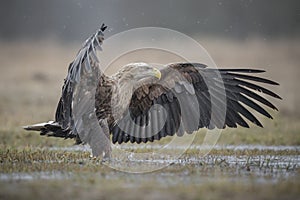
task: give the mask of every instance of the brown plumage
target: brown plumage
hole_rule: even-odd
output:
[[[261,105],[277,110],[273,104],[259,94],[258,92],[280,99],[277,94],[257,84],[279,85],[277,82],[251,75],[264,72],[263,70],[249,69],[214,69],[199,63],[176,63],[167,65],[159,70],[145,63],[134,63],[126,65],[116,74],[112,76],[106,76],[99,68],[99,63],[95,51],[99,48],[104,39],[103,31],[107,28],[103,25],[97,33],[87,40],[74,61],[70,64],[67,77],[62,88],[62,94],[56,112],[55,121],[26,127],[24,129],[41,131],[41,135],[69,138],[76,138],[77,143],[89,143],[95,156],[101,155],[104,151],[106,157],[110,157],[110,134],[113,143],[130,143],[152,142],[163,137],[176,135],[181,136],[185,133],[190,133],[204,127],[211,129],[230,127],[234,128],[238,126],[249,127],[247,120],[261,127],[260,121],[246,108],[249,107],[266,117],[273,118]]]

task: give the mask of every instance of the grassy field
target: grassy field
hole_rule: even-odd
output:
[[[46,199],[57,199],[63,196],[74,199],[88,198],[93,199],[138,199],[142,198],[147,199],[242,199],[296,199],[300,194],[299,168],[300,124],[300,112],[299,108],[300,98],[298,87],[300,49],[299,48],[300,40],[285,40],[267,41],[263,39],[250,39],[246,41],[216,40],[211,38],[198,39],[212,56],[218,66],[231,68],[238,67],[262,68],[267,70],[266,76],[279,82],[281,86],[271,88],[283,97],[283,101],[271,101],[279,107],[279,112],[272,112],[274,120],[262,119],[264,129],[253,126],[249,129],[227,129],[222,132],[217,144],[220,148],[213,149],[208,155],[203,157],[197,149],[190,149],[175,162],[160,170],[154,172],[142,174],[130,174],[112,169],[97,159],[90,159],[86,148],[73,148],[73,141],[60,139],[40,137],[38,134],[22,130],[21,126],[52,119],[60,92],[63,79],[66,74],[68,63],[72,60],[80,45],[76,44],[63,45],[56,41],[49,40],[32,43],[28,42],[1,42],[0,49],[0,143],[0,199],[30,199],[34,197]],[[225,145],[259,145],[275,147],[270,149],[262,148],[247,148],[229,149]],[[206,131],[202,130],[196,135],[193,146],[201,145]],[[123,161],[125,166],[132,167],[140,167],[138,162]],[[129,148],[129,151],[136,152],[150,151],[142,148]],[[158,144],[164,144],[171,139],[167,138]],[[172,61],[162,59],[163,63]],[[155,161],[150,165],[158,165]],[[117,154],[114,162],[119,159]]]

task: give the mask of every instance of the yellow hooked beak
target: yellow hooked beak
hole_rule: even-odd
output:
[[[157,68],[153,68],[154,76],[159,79],[161,78],[161,73]]]

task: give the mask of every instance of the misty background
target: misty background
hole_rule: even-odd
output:
[[[221,36],[239,39],[243,39],[254,36],[261,36],[266,38],[283,37],[298,37],[300,30],[300,0],[294,0],[195,0],[190,0],[186,1],[178,0],[167,0],[163,1],[157,0],[148,1],[132,0],[55,0],[48,1],[44,0],[1,0],[0,15],[0,39],[4,40],[25,39],[33,39],[49,37],[55,37],[66,41],[79,40],[87,37],[99,27],[102,22],[106,23],[109,27],[109,31],[108,36],[126,30],[133,28],[149,26],[155,26],[173,29],[189,35],[207,35],[220,37]]]

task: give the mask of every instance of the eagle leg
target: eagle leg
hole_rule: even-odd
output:
[[[100,119],[99,122],[99,124],[103,131],[105,137],[103,141],[103,145],[104,149],[103,154],[103,158],[104,162],[105,160],[109,160],[111,158],[111,154],[112,148],[111,150],[110,136],[110,132],[109,127],[107,121],[107,119]]]
[[[107,124],[107,119],[101,119],[98,121],[101,129],[96,129],[91,130],[90,136],[88,140],[88,142],[92,150],[92,152],[91,157],[94,158],[101,156],[102,156],[103,161],[109,160],[111,157],[111,147],[108,123]]]

